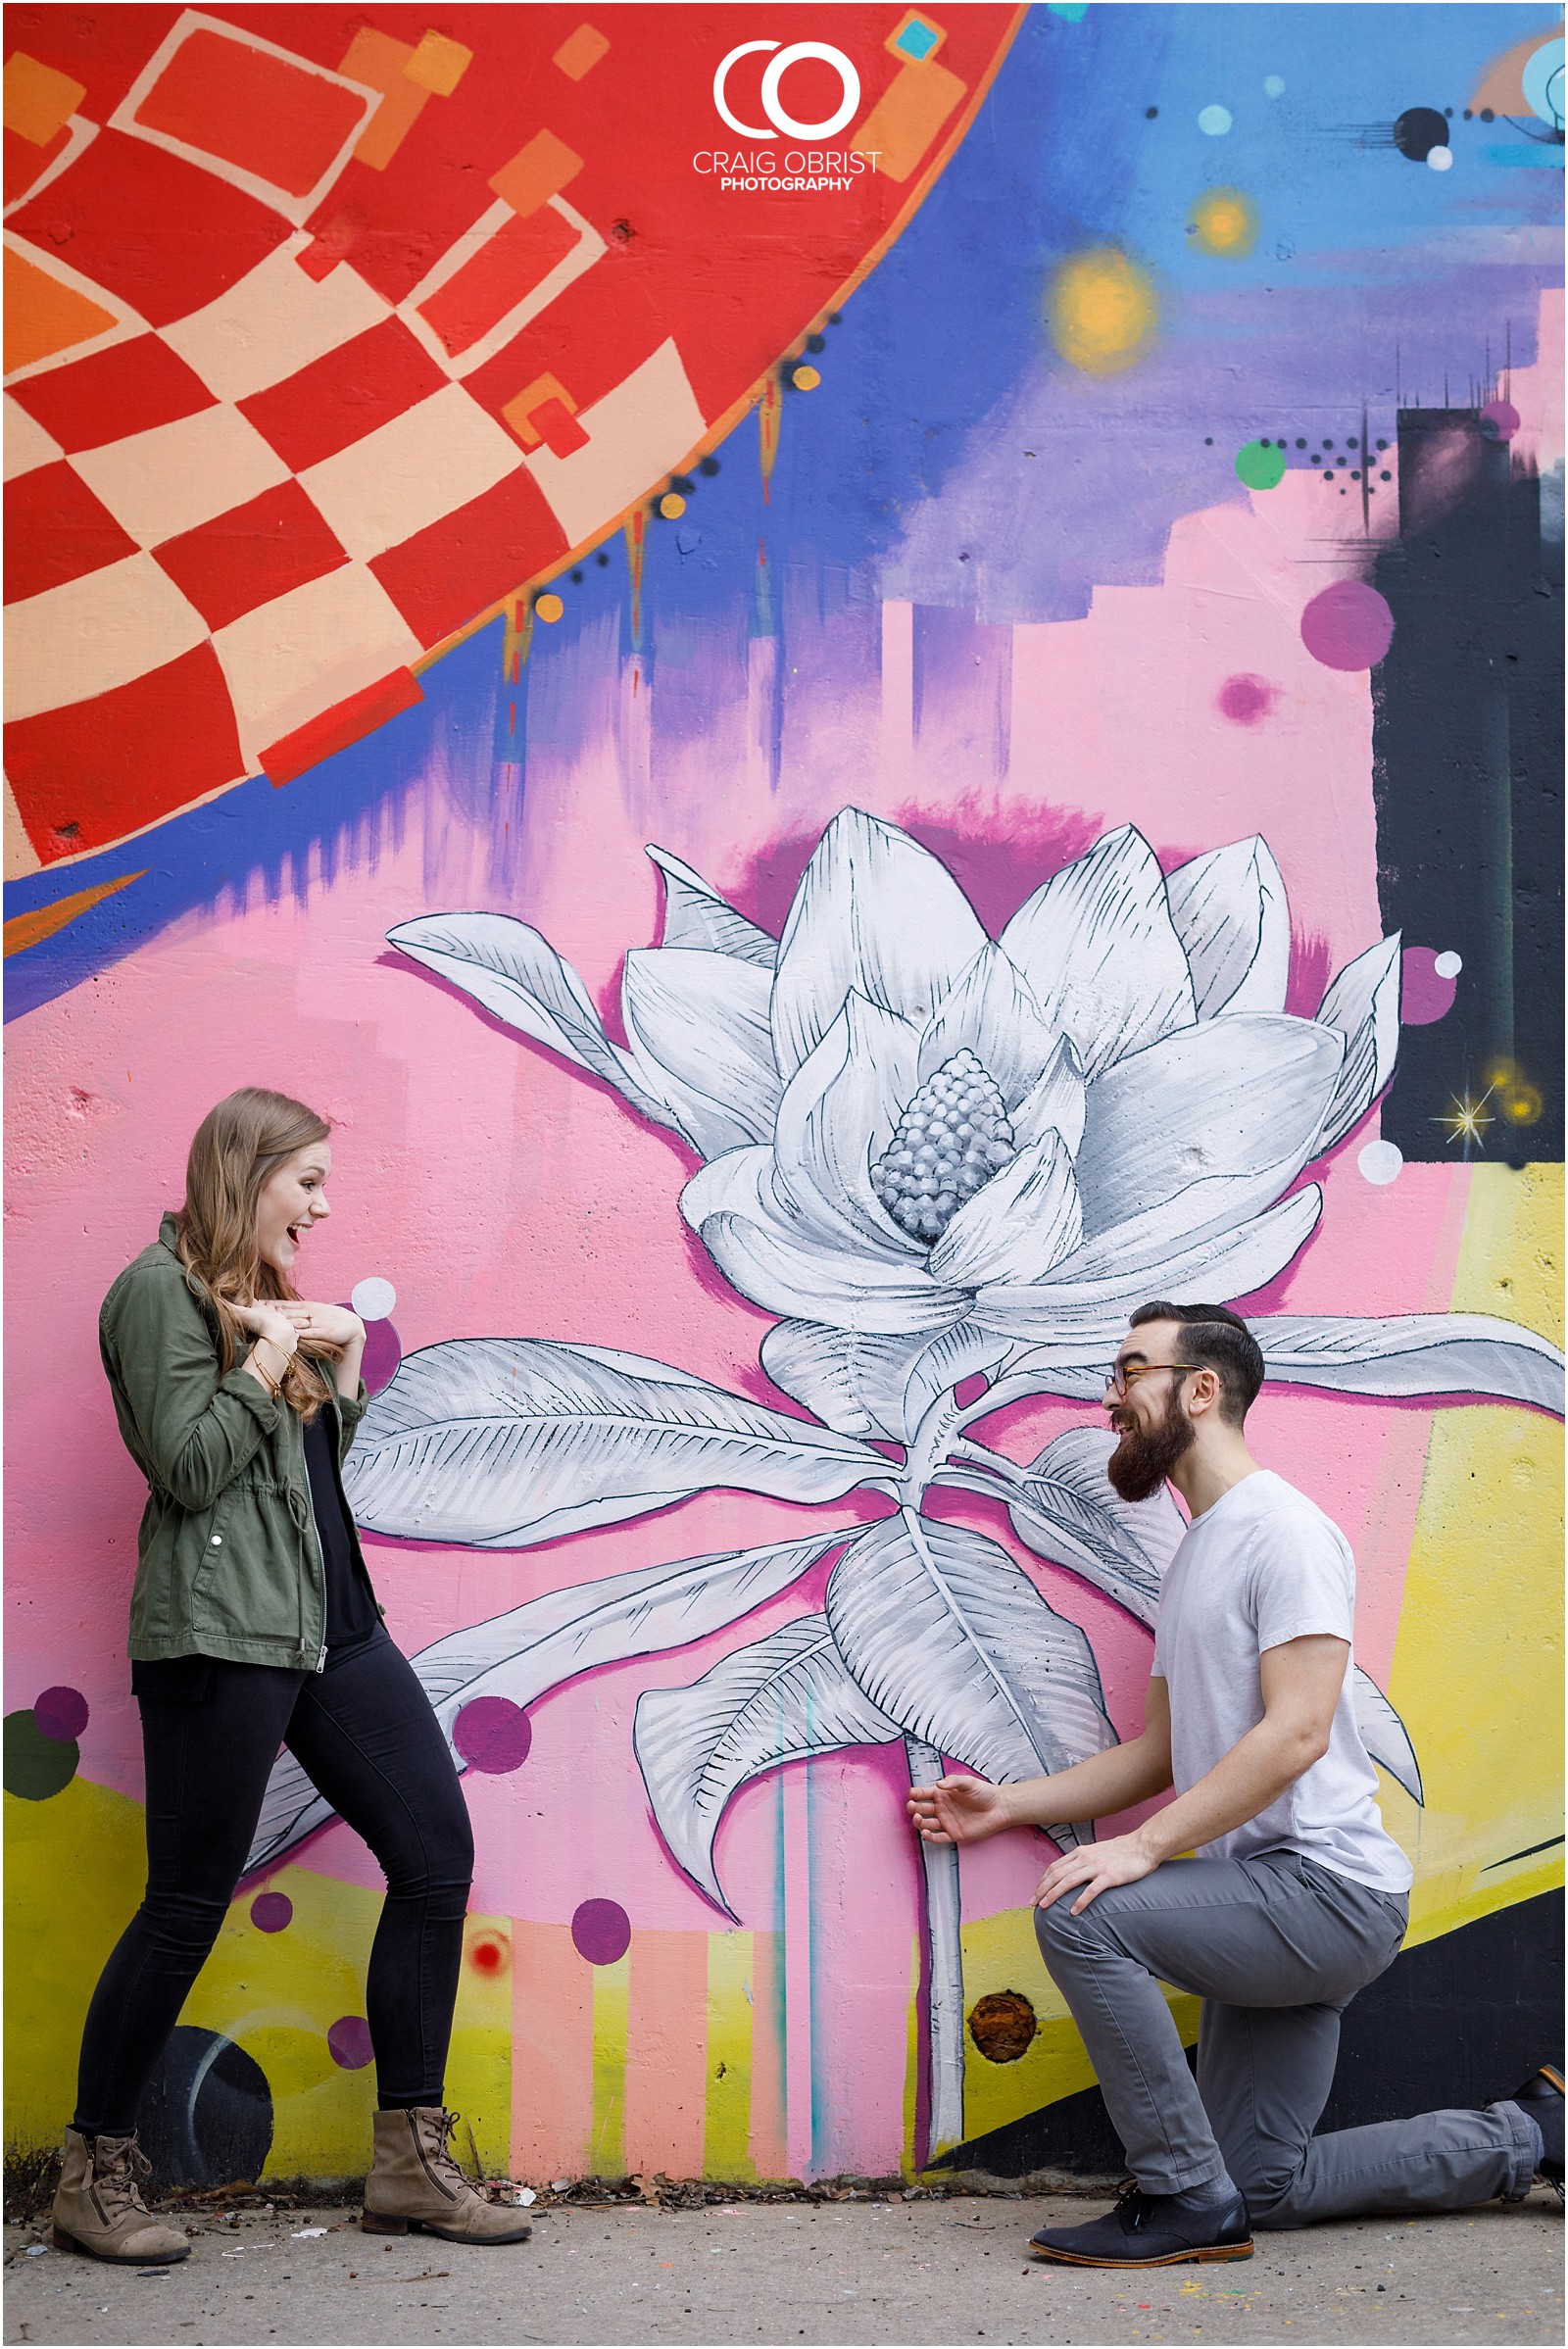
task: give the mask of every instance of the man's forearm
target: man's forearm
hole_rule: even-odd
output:
[[[1142,1737],[1101,1752],[1061,1773],[1009,1785],[1003,1789],[1011,1825],[1048,1827],[1065,1822],[1101,1818],[1132,1807],[1168,1787],[1171,1782],[1168,1750]]]
[[[1256,1816],[1281,1794],[1322,1753],[1323,1746],[1303,1732],[1264,1719],[1233,1746],[1204,1778],[1146,1821],[1134,1833],[1157,1863],[1220,1837]],[[1059,1786],[1061,1779],[1042,1783]]]

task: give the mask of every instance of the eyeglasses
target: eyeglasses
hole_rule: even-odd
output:
[[[1149,1363],[1124,1366],[1118,1363],[1112,1364],[1105,1374],[1103,1384],[1106,1392],[1113,1392],[1124,1399],[1132,1383],[1151,1372],[1169,1369],[1180,1372],[1196,1371],[1203,1366],[1184,1362]]]

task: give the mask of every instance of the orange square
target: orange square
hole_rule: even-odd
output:
[[[435,94],[449,96],[455,91],[472,61],[473,53],[463,45],[432,29],[427,29],[404,69],[408,78]]]
[[[85,95],[85,86],[20,51],[5,63],[3,80],[3,125],[36,146],[46,146],[57,134]]]
[[[583,23],[555,53],[553,61],[557,68],[573,80],[580,80],[599,63],[610,47],[608,39],[589,24]]]
[[[582,169],[582,159],[547,129],[539,133],[489,180],[490,187],[520,217],[526,217],[563,189]]]
[[[382,99],[354,148],[355,160],[380,171],[390,165],[431,93],[407,77],[406,71],[415,54],[413,47],[367,26],[359,30],[337,69],[346,77],[382,92]]]
[[[569,416],[577,414],[577,404],[553,374],[546,373],[537,377],[504,406],[501,412],[504,420],[527,449],[534,449],[542,444],[545,435],[530,422],[531,413],[550,401],[558,401]]]

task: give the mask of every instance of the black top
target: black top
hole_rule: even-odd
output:
[[[358,1563],[355,1542],[339,1487],[329,1415],[322,1410],[304,1428],[304,1447],[314,1513],[325,1575],[325,1644],[329,1650],[352,1644],[371,1635],[379,1620],[368,1578]]]

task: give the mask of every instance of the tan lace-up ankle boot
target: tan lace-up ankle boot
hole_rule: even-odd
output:
[[[401,2234],[414,2227],[459,2243],[514,2243],[527,2239],[532,2229],[516,2208],[491,2202],[464,2176],[450,2150],[450,2136],[457,2115],[438,2107],[377,2112],[374,2116],[374,2162],[366,2183],[362,2228],[372,2233]]]
[[[62,2177],[52,2209],[56,2246],[85,2252],[104,2260],[137,2265],[161,2265],[188,2257],[191,2246],[184,2233],[154,2219],[144,2203],[141,2181],[151,2175],[151,2166],[133,2136],[88,2138],[74,2128],[66,2129]]]

